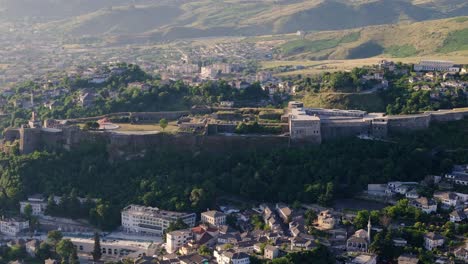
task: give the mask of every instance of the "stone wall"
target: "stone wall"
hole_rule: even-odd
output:
[[[208,151],[241,151],[268,148],[287,147],[292,144],[287,136],[264,135],[260,136],[252,135],[216,135],[219,131],[218,125],[209,125],[210,135],[180,134],[175,135],[162,133],[148,134],[122,134],[111,132],[104,132],[82,131],[76,126],[66,127],[60,130],[54,129],[27,128],[13,129],[7,129],[4,134],[4,142],[12,142],[19,139],[20,153],[27,154],[39,150],[58,148],[72,149],[85,141],[92,142],[102,142],[108,146],[110,152],[114,155],[120,156],[126,153],[142,153],[153,149],[164,148],[171,148],[183,151],[203,150]],[[352,120],[326,121],[321,123],[321,134],[323,141],[346,137],[352,137],[362,134],[368,134],[383,137],[388,133],[401,131],[402,132],[420,129],[427,129],[431,122],[445,122],[457,120],[468,117],[468,108],[463,109],[428,112],[420,115],[406,116],[392,116],[371,120]],[[159,114],[150,113],[149,118],[173,117],[187,113],[185,112],[171,112],[167,115],[167,111]],[[320,143],[307,141],[303,142],[294,142],[293,146],[301,146],[308,143]],[[220,129],[229,131],[233,126]]]
[[[323,122],[321,125],[321,131],[323,141],[339,138],[350,137],[358,136],[357,135],[370,132],[371,127],[370,122],[367,122],[359,120],[355,120],[351,121],[343,121]]]
[[[430,128],[429,127],[431,120],[431,114],[420,114],[422,115],[402,116],[394,116],[388,117],[388,129],[389,133],[396,132],[402,132],[410,130],[418,130]]]

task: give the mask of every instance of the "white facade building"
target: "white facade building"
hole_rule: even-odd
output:
[[[435,71],[454,72],[458,72],[460,71],[460,67],[455,66],[453,62],[449,61],[429,60],[424,60],[419,63],[414,65],[414,70],[417,71]]]
[[[121,211],[121,220],[123,229],[127,232],[158,236],[162,236],[164,231],[168,228],[170,224],[180,219],[190,227],[195,226],[196,217],[196,213],[186,213],[167,211],[161,210],[157,208],[134,205],[129,205]]]
[[[189,229],[185,230],[178,230],[170,232],[166,234],[166,251],[169,253],[173,253],[175,252],[181,247],[193,239],[193,235],[192,230]]]
[[[237,252],[233,250],[219,251],[215,250],[214,253],[214,257],[216,258],[216,262],[219,264],[250,264],[250,256],[247,254],[243,252]]]
[[[153,255],[150,242],[131,241],[123,240],[100,240],[102,257],[111,258],[118,260],[125,256],[136,258],[140,257],[144,255]],[[91,254],[94,248],[94,238],[72,238],[68,238],[76,247],[78,253]]]
[[[1,233],[8,236],[16,236],[21,232],[29,228],[29,221],[20,219],[7,219],[3,218],[1,219],[0,220],[0,233]]]
[[[226,216],[224,213],[213,210],[209,211],[208,211],[201,214],[201,222],[209,224],[213,226],[221,226],[226,224]]]
[[[427,250],[431,250],[438,247],[442,246],[444,243],[444,237],[436,233],[432,232],[431,232],[424,235],[424,246]]]
[[[24,214],[24,210],[27,204],[31,205],[32,209],[32,215],[37,216],[44,215],[47,205],[47,200],[40,195],[37,195],[29,197],[27,201],[21,201],[20,204],[20,212]]]

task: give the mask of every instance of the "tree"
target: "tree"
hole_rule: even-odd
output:
[[[33,209],[32,211],[32,207],[30,203],[26,204],[23,211],[24,215],[27,220],[31,220]]]
[[[61,257],[63,262],[67,261],[73,253],[75,250],[73,243],[68,239],[63,239],[59,241],[56,246],[56,251]]]
[[[203,245],[198,249],[198,253],[201,255],[206,256],[210,256],[212,253],[210,249],[205,245]]]
[[[311,209],[308,209],[305,213],[305,222],[307,226],[312,226],[314,221],[316,220],[318,216],[317,215],[315,211]]]
[[[83,128],[85,130],[95,130],[99,128],[100,127],[99,123],[90,121],[88,122],[86,122]]]
[[[101,259],[102,253],[100,243],[100,238],[99,233],[95,232],[94,237],[94,248],[92,254],[94,262],[95,261],[99,261]]]
[[[163,118],[163,120],[162,118],[159,122],[160,127],[163,129],[163,132],[168,125],[168,121],[167,120]]]
[[[77,250],[78,249],[74,248],[72,253],[69,257],[68,264],[80,264],[79,259],[77,254]]]
[[[43,260],[47,259],[51,257],[51,248],[50,244],[46,243],[47,242],[42,242],[39,246],[39,247],[36,252],[36,256],[40,259]]]
[[[55,246],[62,240],[63,236],[61,232],[57,230],[53,230],[53,231],[48,232],[47,238],[48,242],[54,246]]]

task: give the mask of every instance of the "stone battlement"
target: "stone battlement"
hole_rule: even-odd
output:
[[[27,154],[37,150],[72,149],[78,146],[83,142],[102,142],[108,146],[108,150],[115,155],[120,156],[126,153],[141,153],[157,148],[173,148],[183,150],[198,150],[215,151],[220,149],[231,150],[240,150],[279,147],[287,147],[293,145],[303,145],[299,143],[319,144],[323,141],[346,137],[365,135],[377,138],[384,138],[393,133],[425,129],[429,128],[431,122],[447,122],[461,120],[468,117],[468,108],[464,108],[447,110],[431,111],[416,115],[386,116],[382,114],[375,114],[358,111],[348,111],[349,115],[341,116],[335,114],[339,111],[333,110],[333,116],[328,115],[322,116],[315,114],[310,116],[306,110],[295,107],[289,110],[288,119],[290,136],[264,135],[219,135],[213,132],[206,135],[184,134],[146,133],[128,133],[93,131],[83,131],[79,127],[67,125],[61,128],[33,128],[23,127],[16,129],[8,129],[4,131],[3,150],[7,151],[5,146],[10,146],[17,141],[20,153]],[[183,115],[187,112],[163,112],[161,113],[138,113],[138,117],[145,116],[150,119],[167,118],[177,118]],[[122,112],[117,115],[107,115],[109,116],[121,116]],[[216,130],[223,129],[216,126]],[[328,110],[321,113],[330,113]],[[233,130],[232,126],[227,130]]]

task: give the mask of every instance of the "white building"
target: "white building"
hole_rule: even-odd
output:
[[[133,241],[121,240],[106,240],[104,239],[100,241],[101,249],[102,256],[106,258],[112,258],[119,261],[123,257],[136,258],[140,257],[144,255],[152,255],[156,252],[152,252],[152,243],[148,242]],[[67,237],[76,247],[78,254],[92,254],[94,247],[94,238],[83,238]]]
[[[32,215],[37,216],[44,215],[47,205],[47,200],[40,195],[33,195],[35,196],[28,197],[28,201],[21,201],[20,204],[20,212],[24,214],[24,210],[26,206],[27,205],[31,205],[32,209]]]
[[[453,72],[458,72],[460,71],[460,67],[455,66],[453,62],[449,61],[431,60],[424,60],[419,63],[414,65],[414,70],[417,71],[434,71]]]
[[[157,208],[134,205],[129,205],[121,211],[121,220],[123,229],[127,232],[158,236],[162,236],[164,231],[169,227],[169,224],[175,222],[180,219],[190,227],[195,226],[196,217],[196,213],[186,213],[167,211],[161,210]]]
[[[456,193],[450,192],[437,192],[433,195],[435,199],[441,202],[444,207],[457,207],[461,202],[459,198]]]
[[[15,219],[11,218],[11,219],[2,218],[1,220],[0,218],[0,233],[1,233],[8,236],[16,236],[21,232],[28,229],[29,227],[29,221],[20,219]]]
[[[422,210],[424,212],[428,214],[432,213],[437,211],[437,204],[433,199],[429,199],[425,197],[420,197],[420,198],[410,201],[410,205],[411,205]]]
[[[275,246],[270,245],[266,245],[264,249],[264,257],[265,259],[269,259],[271,260],[277,258],[279,255],[279,249]]]
[[[455,210],[450,213],[450,221],[454,223],[457,223],[462,221],[466,219],[467,219],[467,217],[464,211],[460,210]]]
[[[176,252],[179,248],[186,244],[191,240],[193,239],[193,232],[189,229],[185,229],[187,230],[178,230],[170,232],[166,234],[166,250],[168,253],[172,253]]]
[[[213,210],[209,211],[208,211],[201,214],[201,222],[206,223],[213,226],[221,226],[226,224],[226,216],[224,213]]]
[[[442,246],[444,243],[444,237],[436,233],[432,232],[431,232],[424,235],[424,246],[427,250],[431,250],[438,247]]]
[[[250,256],[247,254],[243,252],[237,252],[233,250],[220,251],[216,250],[214,252],[214,257],[216,258],[216,262],[219,264],[250,264]]]

